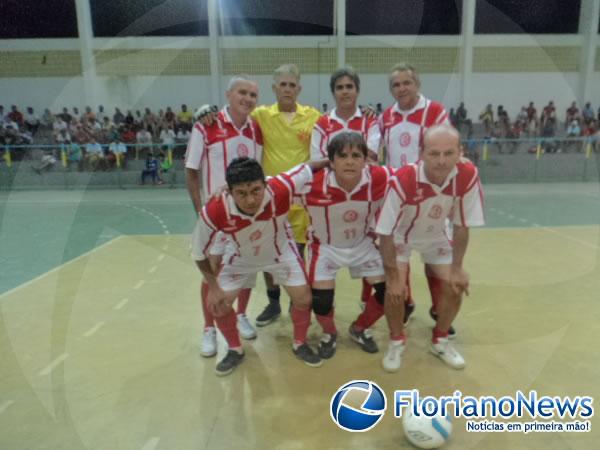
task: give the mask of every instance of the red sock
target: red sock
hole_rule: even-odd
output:
[[[214,318],[208,306],[208,294],[209,288],[208,283],[202,282],[201,287],[201,300],[205,324],[205,328],[211,327],[215,326]]]
[[[403,332],[401,334],[397,335],[392,335],[390,332],[390,340],[396,342],[401,341],[405,343],[406,341],[406,337]]]
[[[337,330],[334,321],[334,309],[332,308],[330,312],[326,315],[319,315],[315,314],[315,316],[322,328],[324,333],[332,335],[337,334]]]
[[[372,287],[363,277],[362,282],[362,286],[361,301],[364,303],[368,303],[368,301],[372,294]]]
[[[384,315],[384,307],[376,300],[374,296],[371,296],[368,300],[365,307],[364,311],[360,314],[358,318],[354,324],[355,329],[358,331],[362,331],[365,329],[369,328],[380,318]]]
[[[294,306],[292,306],[290,313],[293,324],[294,333],[294,344],[303,344],[306,340],[308,330],[310,323],[311,309],[301,310]]]
[[[249,288],[243,288],[239,293],[237,299],[237,314],[245,314],[246,312],[247,306],[249,302],[251,293],[251,289]]]
[[[432,337],[432,341],[433,343],[437,343],[438,342],[438,338],[447,338],[448,336],[448,330],[444,331],[439,330],[436,325],[436,327],[433,328]]]
[[[443,283],[442,280],[428,273],[430,271],[426,270],[426,275],[431,297],[432,305],[434,311],[436,312],[438,311],[438,307],[441,301],[442,295],[442,287]]]
[[[225,316],[219,317],[215,317],[215,320],[219,329],[224,336],[230,349],[237,348],[241,348],[241,343],[237,326],[237,318],[234,310],[231,308],[229,312]]]

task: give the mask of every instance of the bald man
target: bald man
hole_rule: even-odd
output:
[[[465,367],[465,361],[448,338],[448,331],[459,310],[463,293],[468,294],[469,276],[462,266],[469,239],[469,227],[484,225],[483,208],[483,193],[476,167],[469,162],[461,162],[460,135],[451,125],[443,124],[428,129],[424,136],[421,160],[414,164],[410,164],[399,169],[390,180],[388,191],[376,228],[380,241],[380,249],[385,269],[386,289],[384,308],[390,331],[390,343],[383,361],[384,370],[393,372],[401,367],[401,358],[406,342],[403,323],[404,315],[404,301],[407,295],[406,282],[410,257],[412,250],[419,252],[424,263],[429,265],[437,278],[442,279],[442,297],[436,324],[433,330],[431,352],[451,367],[458,369]],[[452,243],[446,233],[446,218],[453,223]]]

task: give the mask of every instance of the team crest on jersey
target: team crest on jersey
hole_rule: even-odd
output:
[[[255,230],[249,237],[250,241],[254,242],[262,237],[262,234],[260,230]]]
[[[241,143],[243,144],[239,144],[237,150],[239,158],[240,157],[246,157],[249,155],[249,151],[248,147],[245,144]]]
[[[436,220],[438,219],[442,216],[443,210],[441,206],[437,204],[436,204],[431,207],[431,208],[428,214],[429,217]]]
[[[409,132],[403,132],[400,134],[399,141],[401,146],[403,147],[407,147],[411,144],[412,138]]]
[[[354,210],[348,210],[350,211],[346,211],[343,216],[343,220],[348,223],[355,222],[358,218],[358,212]]]

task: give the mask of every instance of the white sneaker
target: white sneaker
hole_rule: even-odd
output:
[[[458,352],[447,338],[438,338],[438,342],[431,345],[430,351],[444,362],[451,367],[455,369],[460,369],[464,368],[466,364],[464,359]]]
[[[405,347],[404,341],[390,341],[387,351],[384,357],[382,362],[384,370],[388,372],[395,372],[399,370],[401,366],[401,357]]]
[[[204,357],[214,357],[217,353],[217,335],[215,327],[208,327],[204,329],[201,346],[201,355]]]
[[[254,339],[258,336],[254,327],[253,327],[245,314],[237,314],[237,324],[240,335],[243,339],[250,340]]]

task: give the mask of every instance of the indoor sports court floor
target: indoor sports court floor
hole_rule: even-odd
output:
[[[473,230],[466,265],[472,276],[472,290],[456,323],[457,344],[468,361],[465,371],[453,371],[427,352],[432,323],[427,315],[429,300],[420,266],[413,263],[413,282],[418,309],[408,328],[409,342],[400,373],[388,374],[381,369],[382,354],[366,355],[348,338],[347,328],[358,312],[359,282],[349,282],[346,272],[338,280],[337,319],[340,335],[337,355],[317,370],[304,365],[291,354],[291,324],[286,312],[277,323],[259,330],[258,340],[245,344],[247,359],[231,376],[220,378],[214,375],[215,360],[199,356],[199,338],[202,324],[199,300],[199,273],[189,259],[187,247],[194,216],[184,189],[0,193],[0,448],[8,450],[33,449],[259,449],[411,449],[390,409],[379,425],[369,433],[353,434],[339,430],[329,417],[329,402],[336,389],[353,378],[377,381],[390,397],[395,389],[419,388],[422,395],[447,395],[458,389],[468,395],[514,395],[516,390],[535,390],[544,395],[589,395],[600,399],[600,195],[598,183],[486,186],[486,228]],[[600,442],[600,424],[594,417],[591,433],[466,433],[463,420],[456,420],[448,449],[597,449]],[[266,303],[262,282],[253,293],[248,313],[253,319]],[[382,350],[387,343],[385,323],[379,322],[374,332]],[[315,323],[309,333],[314,344],[319,336]]]

